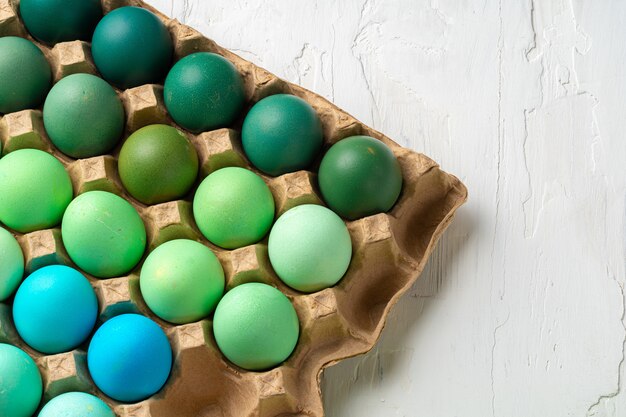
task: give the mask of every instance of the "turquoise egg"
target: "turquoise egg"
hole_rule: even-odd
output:
[[[74,269],[63,265],[49,265],[34,272],[25,279],[18,289],[13,304],[13,315],[15,326],[20,336],[29,346],[43,353],[54,354],[68,351],[75,348],[87,339],[94,327],[98,311],[98,302],[94,291],[90,283],[81,273]]]
[[[123,402],[137,402],[149,397],[158,392],[168,379],[172,363],[172,351],[168,340],[162,329],[153,321],[141,315],[135,314],[123,314],[107,321],[97,330],[90,343],[88,351],[88,368],[95,383],[100,390],[113,399]]]
[[[100,0],[21,0],[19,4],[20,14],[24,24],[32,36],[45,43],[52,44],[59,42],[78,40],[90,41],[94,29],[103,14]]]
[[[42,393],[42,379],[38,369],[33,359],[20,349],[14,346],[0,343],[0,416],[21,417],[31,417],[37,408],[41,399]]]
[[[173,53],[173,43],[168,29],[155,14],[143,8],[127,6],[116,9],[107,14],[96,27],[92,41],[92,53],[95,64],[100,73],[106,80],[123,89],[135,87],[143,84],[160,83],[164,78],[171,64]]]
[[[101,400],[93,395],[81,392],[67,392],[55,397],[46,404],[37,417],[115,417],[115,415],[109,406]]]

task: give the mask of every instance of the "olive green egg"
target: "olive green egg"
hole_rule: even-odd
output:
[[[176,239],[165,243],[159,246],[150,253],[143,264],[140,275],[140,287],[142,296],[150,310],[163,319],[170,322],[180,324],[193,322],[201,319],[213,312],[224,292],[225,283],[223,270],[220,263],[215,255],[208,247],[196,241],[184,239]]]
[[[32,42],[23,38],[8,36],[0,38],[0,113],[11,113],[26,109],[38,107],[43,101],[50,87],[52,78],[50,66],[40,49]]]
[[[73,187],[69,176],[61,162],[51,155],[43,151],[32,149],[21,149],[10,153],[0,159],[0,221],[13,230],[23,233],[54,227],[61,221],[64,212],[73,197]]]
[[[24,258],[22,250],[14,236],[10,232],[5,229],[0,227],[0,303],[9,298],[15,291],[21,282],[24,274]]]
[[[78,40],[89,41],[96,25],[101,18],[103,14],[100,0],[21,0],[19,4],[19,11],[25,26],[32,36],[47,44],[55,44],[59,42]]]
[[[233,64],[222,56],[212,53],[200,52],[186,56],[175,64],[168,74],[164,84],[164,100],[166,108],[176,123],[188,130],[196,132],[218,129],[232,124],[241,112],[245,103],[245,95],[243,79]]]
[[[345,275],[351,260],[352,248],[350,235],[346,226],[340,217],[328,208],[318,205],[307,204],[294,207],[283,214],[276,222],[270,232],[268,247],[270,261],[273,268],[282,281],[294,289],[304,292],[315,292],[334,285]]]
[[[321,150],[323,139],[322,124],[314,109],[307,102],[300,98],[289,94],[277,94],[265,98],[254,105],[244,119],[241,133],[243,150],[248,158],[256,168],[272,176],[276,176],[286,173],[308,168],[313,162]]]
[[[173,55],[173,43],[168,29],[155,14],[144,8],[128,6],[115,9],[106,15],[97,25],[93,35],[91,50],[95,65],[103,78],[122,89],[130,88],[145,84],[162,82],[170,67]]]
[[[181,198],[190,190],[196,179],[198,171],[198,158],[194,147],[183,133],[172,126],[158,124],[146,126],[140,129],[127,138],[121,149],[118,162],[118,167],[120,178],[124,186],[131,195],[139,201],[145,204],[156,204]]]
[[[88,74],[73,74],[62,79],[53,86],[46,99],[43,110],[43,118],[46,131],[52,142],[60,151],[74,158],[87,158],[108,153],[120,141],[124,128],[124,109],[121,101],[112,87],[104,80],[96,76]]]
[[[246,169],[237,167],[227,167],[216,171],[205,178],[196,191],[193,203],[193,210],[195,221],[203,235],[211,242],[223,248],[233,249],[252,244],[262,239],[270,229],[274,218],[275,207],[272,193],[261,177]]]
[[[299,321],[296,311],[287,297],[277,289],[268,285],[260,283],[248,283],[237,286],[226,293],[218,305],[214,315],[213,328],[215,339],[220,350],[230,361],[242,368],[249,370],[264,370],[278,365],[289,357],[293,351],[297,343],[299,335]]]
[[[80,195],[71,202],[63,217],[61,229],[63,243],[72,261],[80,268],[86,272],[99,278],[110,278],[124,275],[137,265],[143,255],[146,244],[146,231],[143,221],[133,206],[126,200],[112,193],[101,191],[91,191]]]
[[[387,211],[392,208],[399,196],[402,186],[402,174],[400,165],[393,153],[384,143],[369,136],[354,136],[341,140],[331,147],[324,156],[319,169],[318,180],[321,193],[327,205],[334,211],[343,217],[352,220]]]

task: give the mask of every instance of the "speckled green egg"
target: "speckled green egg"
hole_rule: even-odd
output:
[[[224,273],[220,263],[217,258],[210,249],[201,243],[192,240],[182,239],[176,239],[165,243],[159,246],[149,254],[141,269],[140,280],[140,287],[143,298],[151,311],[161,318],[170,322],[180,324],[193,322],[201,319],[212,313],[224,292]]]
[[[12,345],[0,343],[0,415],[8,417],[31,417],[36,410],[41,400],[43,389],[42,379],[37,366],[32,358],[22,350]]]
[[[252,244],[262,239],[268,232],[273,221],[275,208],[272,193],[261,177],[246,169],[235,167],[228,167],[219,170],[211,174],[203,180],[196,192],[193,203],[193,211],[195,220],[200,230],[209,241],[223,248],[232,249]]]
[[[45,43],[52,44],[59,42],[78,40],[89,41],[96,25],[103,15],[100,0],[21,0],[19,4],[20,14],[24,24],[32,36]]]
[[[36,108],[42,103],[50,87],[52,79],[50,65],[39,48],[29,40],[17,37],[0,37],[0,113],[11,113],[30,108]]]
[[[322,159],[318,175],[319,186],[324,199],[328,206],[334,211],[343,217],[352,220],[390,210],[398,199],[402,186],[402,174],[400,165],[390,149],[380,141],[368,136],[354,136],[339,141],[329,149]]]
[[[194,147],[183,133],[171,126],[158,124],[144,127],[135,132],[124,142],[119,156],[118,167],[120,178],[124,186],[133,197],[145,204],[156,204],[181,198],[190,190],[194,183],[198,172],[198,158]]]
[[[167,28],[155,14],[143,8],[127,6],[116,9],[107,14],[97,25],[93,35],[92,44],[92,53],[95,65],[101,74],[106,80],[123,89],[151,83],[160,83],[164,78],[171,64],[173,53],[173,46],[170,34]]]
[[[24,259],[22,250],[14,236],[5,229],[0,227],[0,302],[4,301],[12,295],[18,287],[22,280],[24,272]]]
[[[93,395],[81,392],[66,392],[55,397],[45,405],[37,417],[115,417],[115,415],[109,406],[97,397]]]
[[[167,75],[164,86],[164,100],[166,108],[176,123],[188,130],[196,132],[218,129],[232,124],[241,112],[245,103],[245,95],[243,79],[233,64],[221,56],[213,53],[199,52],[187,56],[176,63]]]
[[[349,266],[352,254],[352,247],[350,235],[346,226],[339,216],[326,207],[308,204],[297,206],[287,211],[276,221],[270,233],[268,246],[269,256],[273,268],[282,281],[294,289],[304,292],[315,292],[334,285],[343,277]]]
[[[121,276],[127,273],[137,265],[143,255],[146,244],[146,231],[143,221],[135,209],[129,202],[114,194],[102,191],[91,191],[82,194],[72,201],[64,214],[61,229],[63,243],[72,261],[80,268],[86,272],[99,278],[107,278]]]
[[[73,197],[73,190],[70,178],[63,165],[53,156],[43,151],[32,149],[22,149],[10,153],[0,160],[0,221],[10,228],[22,233],[49,228],[57,225],[61,220],[64,212]]]
[[[214,315],[213,328],[215,339],[220,350],[230,361],[242,368],[249,370],[264,370],[278,365],[289,357],[293,351],[297,343],[299,335],[299,319],[293,306],[287,297],[277,289],[268,285],[260,283],[246,283],[238,286],[227,292],[218,305]]]
[[[45,101],[43,112],[43,118],[46,131],[54,145],[65,154],[75,158],[87,158],[107,153],[120,141],[124,127],[124,108],[114,89],[107,82],[96,76],[88,74],[73,74],[62,79],[53,86]]]
[[[245,118],[241,133],[243,149],[248,158],[256,168],[272,176],[276,176],[286,173],[308,168],[322,149],[323,135],[321,122],[315,111],[308,103],[296,96],[285,94],[277,94],[263,99],[254,105]]]

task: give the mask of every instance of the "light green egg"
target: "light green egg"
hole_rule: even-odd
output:
[[[4,301],[14,293],[22,280],[24,272],[24,258],[21,248],[13,235],[5,229],[0,227],[0,301]]]

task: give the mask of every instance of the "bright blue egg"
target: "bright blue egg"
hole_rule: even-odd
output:
[[[172,363],[172,351],[168,340],[162,329],[153,321],[141,315],[135,314],[124,314],[113,318],[104,323],[96,332],[91,341],[88,351],[88,368],[94,381],[98,388],[111,398],[123,402],[137,402],[149,397],[159,391],[166,382],[170,372]]]
[[[70,267],[59,265],[50,265],[42,268],[29,275],[19,287],[14,300],[13,309],[13,314],[15,325],[19,334],[27,344],[38,351],[50,354],[65,352],[73,349],[85,341],[93,329],[98,314],[98,303],[95,293],[88,280],[78,271]]]
[[[93,395],[81,392],[68,392],[57,396],[47,403],[39,413],[38,417],[115,417],[115,415],[109,406],[101,400]]]

